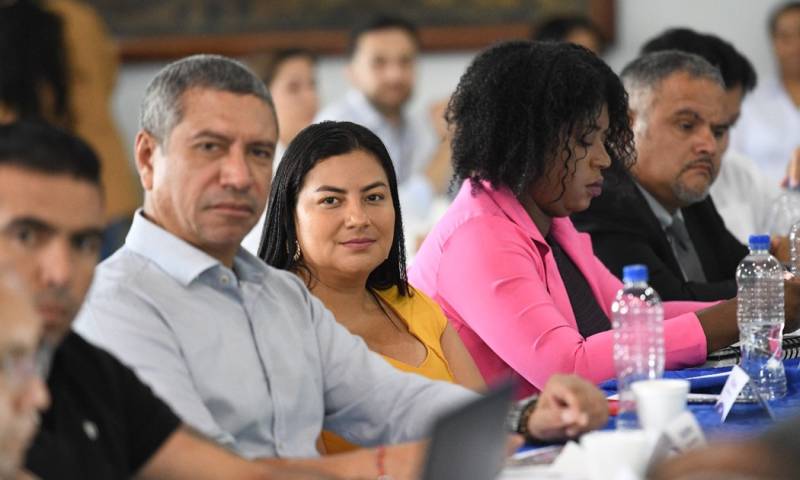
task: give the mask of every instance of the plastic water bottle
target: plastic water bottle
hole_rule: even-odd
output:
[[[784,324],[784,290],[783,269],[779,261],[769,253],[770,239],[768,235],[750,235],[749,240],[750,254],[743,259],[737,268],[736,275],[738,289],[737,304],[737,319],[740,332],[740,346],[742,354],[740,366],[750,375],[751,382],[742,394],[746,397],[754,398],[753,386],[763,398],[769,400],[783,397],[787,390],[785,372],[782,360],[782,336]]]
[[[619,407],[617,419],[617,429],[638,428],[635,404],[631,384],[636,381],[647,379],[655,379],[663,376],[665,360],[663,324],[663,307],[659,296],[648,284],[648,271],[646,266],[637,264],[623,267],[623,287],[617,294],[611,308],[614,333],[614,363],[617,376],[619,399]]]
[[[790,262],[789,266],[791,273],[797,276],[800,275],[800,222],[798,222],[793,225],[789,231]]]
[[[773,202],[767,215],[765,223],[771,235],[786,235],[792,226],[800,220],[800,193],[793,191],[787,191],[782,194]]]

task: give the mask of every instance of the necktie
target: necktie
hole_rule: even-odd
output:
[[[706,282],[706,278],[698,256],[684,223],[679,217],[673,216],[672,224],[664,229],[666,233],[684,276],[685,280],[696,282]]]

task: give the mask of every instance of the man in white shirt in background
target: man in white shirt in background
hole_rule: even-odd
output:
[[[352,87],[342,99],[322,110],[314,121],[330,120],[349,121],[363,125],[373,131],[385,145],[394,163],[400,188],[400,198],[404,216],[410,222],[422,222],[429,214],[430,206],[435,197],[446,190],[450,173],[450,157],[449,142],[444,141],[446,133],[442,116],[442,104],[433,105],[429,117],[415,118],[408,114],[406,107],[413,93],[419,49],[419,37],[416,27],[404,19],[378,15],[351,31],[348,49],[349,63],[346,72]]]
[[[762,82],[743,104],[741,117],[731,136],[731,144],[733,148],[752,158],[764,174],[775,184],[782,184],[789,187],[798,187],[792,180],[786,180],[787,172],[787,162],[800,163],[800,2],[794,1],[782,5],[770,17],[769,30],[779,70],[778,78],[771,78]]]

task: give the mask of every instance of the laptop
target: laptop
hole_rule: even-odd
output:
[[[434,425],[421,480],[492,480],[498,476],[505,462],[508,432],[505,427],[505,420],[510,407],[512,396],[512,385],[507,383],[484,396],[442,416]]]

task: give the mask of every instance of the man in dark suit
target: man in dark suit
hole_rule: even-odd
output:
[[[748,250],[727,230],[707,192],[719,171],[721,156],[728,144],[728,131],[735,118],[727,105],[725,84],[718,69],[699,56],[671,50],[643,55],[629,64],[621,75],[630,96],[630,106],[638,158],[629,175],[615,181],[609,181],[602,195],[594,200],[589,209],[572,217],[578,228],[591,234],[595,252],[613,273],[620,275],[624,264],[645,263],[651,272],[650,283],[665,300],[719,300],[736,296],[735,269]]]

